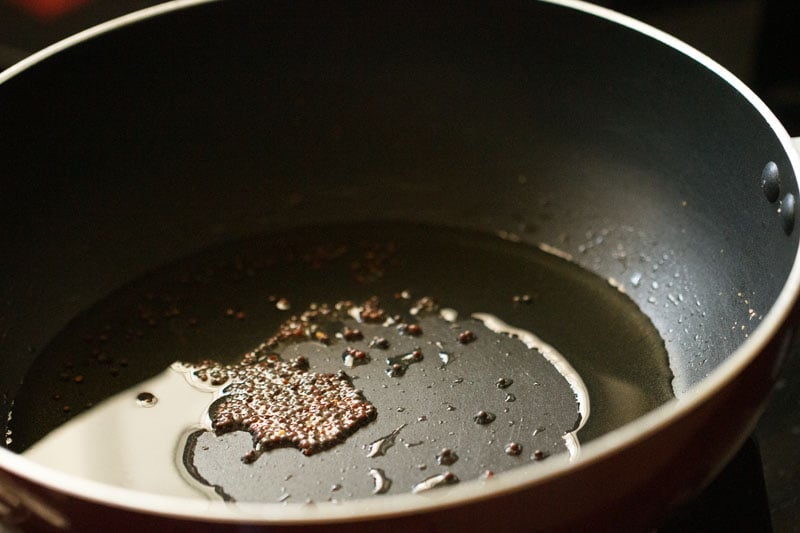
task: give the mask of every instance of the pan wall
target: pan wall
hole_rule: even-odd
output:
[[[220,242],[275,229],[333,221],[408,220],[478,229],[557,247],[599,275],[617,280],[655,323],[666,340],[679,393],[704,377],[751,332],[777,296],[797,251],[797,231],[784,233],[775,203],[766,200],[759,183],[766,162],[777,162],[785,192],[798,193],[787,158],[769,126],[735,90],[708,71],[665,45],[609,22],[554,6],[525,2],[471,7],[391,4],[337,6],[320,3],[229,2],[198,7],[120,30],[50,58],[0,85],[2,260],[0,264],[0,348],[5,370],[0,380],[6,410],[34,354],[75,315],[118,286],[166,262]]]

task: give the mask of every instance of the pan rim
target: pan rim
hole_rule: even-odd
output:
[[[524,466],[502,473],[489,482],[475,480],[421,495],[401,494],[380,498],[347,501],[336,504],[323,502],[311,506],[274,503],[238,503],[233,507],[223,502],[213,502],[152,494],[99,483],[47,468],[6,449],[0,449],[0,469],[44,487],[64,493],[79,499],[145,514],[209,522],[252,522],[275,524],[305,524],[358,521],[373,518],[387,518],[464,505],[475,501],[492,499],[511,492],[544,484],[562,475],[588,467],[640,442],[678,421],[688,413],[700,407],[746,369],[778,333],[797,301],[800,288],[800,250],[790,272],[775,302],[753,333],[724,361],[702,381],[694,385],[679,399],[672,400],[631,422],[583,445],[579,457],[572,462],[556,461]],[[617,12],[579,0],[537,0],[593,15],[621,25],[661,42],[708,69],[737,91],[766,121],[786,153],[796,176],[800,173],[800,158],[789,135],[772,112],[745,84],[726,69],[695,48],[647,24]],[[31,55],[0,73],[1,84],[49,57],[84,41],[121,27],[162,14],[220,0],[173,0],[118,17],[66,38]]]

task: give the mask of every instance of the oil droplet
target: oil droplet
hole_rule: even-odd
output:
[[[440,309],[440,316],[445,320],[449,322],[454,322],[457,318],[458,314],[456,310],[448,308]]]
[[[357,366],[363,365],[369,362],[371,359],[368,354],[361,350],[354,349],[349,346],[342,354],[342,358],[344,365],[351,368]]]
[[[395,363],[386,369],[386,374],[392,377],[400,377],[404,375],[407,367],[404,366],[399,363]]]
[[[150,408],[156,405],[158,401],[157,397],[151,393],[147,392],[142,392],[137,395],[136,402],[138,406]]]
[[[443,448],[436,456],[437,463],[440,465],[447,466],[454,464],[458,459],[458,455],[452,450],[448,448]]]
[[[531,457],[534,460],[538,461],[542,460],[547,457],[547,453],[541,450],[537,449],[533,453]]]
[[[434,312],[438,309],[438,305],[434,299],[426,296],[418,300],[415,305],[410,308],[409,311],[411,315],[415,316],[422,312],[430,314]]]
[[[429,477],[413,486],[412,491],[414,494],[430,490],[441,486],[454,484],[459,482],[458,476],[450,472],[446,472],[444,473]]]
[[[397,326],[398,332],[402,335],[408,335],[418,337],[416,336],[421,336],[423,332],[421,327],[417,324],[413,323],[409,324],[403,323]]]
[[[482,410],[474,415],[473,419],[476,423],[480,425],[484,425],[488,424],[492,422],[496,419],[496,415],[490,412],[484,411]]]
[[[468,344],[476,340],[475,334],[470,330],[465,330],[458,335],[458,342],[462,344]]]
[[[389,434],[374,441],[368,445],[366,447],[368,451],[366,456],[369,458],[385,455],[385,452],[395,444],[395,439],[406,424],[403,424],[394,430]]]
[[[384,350],[390,348],[390,343],[386,338],[382,337],[375,336],[369,344],[369,348],[378,348]]]
[[[496,386],[500,389],[504,389],[508,387],[512,384],[513,384],[513,379],[508,378],[504,378],[500,377],[496,382]]]
[[[372,477],[374,485],[372,492],[373,495],[386,493],[390,489],[391,485],[391,480],[387,477],[382,469],[376,468],[371,468],[369,471],[369,475]]]
[[[386,363],[390,365],[385,372],[391,377],[400,377],[405,375],[407,368],[412,364],[421,362],[423,359],[423,355],[421,350],[417,348],[411,352],[392,357],[386,359]]]
[[[519,456],[522,452],[522,447],[519,443],[515,442],[511,442],[505,446],[505,454],[512,456]]]

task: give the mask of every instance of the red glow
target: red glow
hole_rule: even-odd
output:
[[[36,18],[45,21],[55,20],[69,13],[78,9],[92,0],[10,0],[10,3],[17,6],[24,11]]]

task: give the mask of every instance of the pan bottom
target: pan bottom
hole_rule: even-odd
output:
[[[188,468],[186,482],[196,494],[242,501],[293,501],[357,498],[477,478],[547,457],[567,459],[564,436],[583,422],[577,437],[584,442],[635,418],[673,397],[665,345],[647,317],[625,296],[607,282],[561,258],[536,248],[476,232],[398,224],[303,229],[225,245],[172,264],[123,288],[74,319],[36,358],[15,401],[9,447],[22,453],[59,426],[73,425],[125,390],[139,410],[155,413],[165,409],[164,399],[152,394],[148,383],[167,375],[173,362],[234,364],[296,314],[324,303],[362,302],[377,295],[389,316],[400,314],[421,327],[421,336],[380,324],[367,324],[350,315],[336,319],[336,332],[360,328],[364,339],[336,339],[326,345],[313,338],[287,344],[280,354],[285,361],[303,355],[314,372],[346,371],[366,401],[376,404],[377,416],[331,449],[305,456],[292,446],[267,450],[249,465],[240,460],[254,449],[253,436],[244,431],[214,432],[202,429],[198,410],[189,413],[199,423],[175,427],[182,440],[168,447]],[[591,416],[581,422],[575,392],[550,363],[516,337],[502,333],[532,332],[560,353],[584,381],[591,401]],[[122,465],[125,446],[113,445],[93,431],[80,458],[61,454],[52,466],[72,471],[87,461]],[[448,313],[414,316],[408,312],[420,296],[433,296]],[[391,375],[392,360],[420,348],[425,358],[400,375]],[[348,366],[342,356],[346,347],[370,353],[370,364]],[[125,437],[135,446],[150,447],[146,432]],[[381,447],[381,439],[391,439],[394,449],[370,456],[371,445]],[[385,353],[368,342],[383,336],[393,348]],[[106,421],[108,434],[118,434],[124,420]],[[477,341],[460,343],[457,335],[470,330]],[[167,490],[153,481],[153,487],[134,487],[161,493]],[[489,424],[478,424],[481,411],[493,417]],[[123,474],[103,481],[125,485]]]

